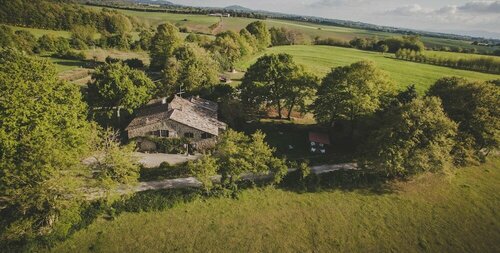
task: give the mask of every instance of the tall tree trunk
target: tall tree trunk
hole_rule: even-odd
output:
[[[294,99],[291,104],[288,111],[287,118],[289,120],[291,120],[291,114],[295,105],[295,99]]]
[[[280,120],[282,117],[282,112],[281,112],[282,110],[281,101],[279,98],[277,103],[278,109],[278,116]]]

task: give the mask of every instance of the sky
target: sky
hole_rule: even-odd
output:
[[[438,32],[443,32],[493,38],[500,39],[500,0],[488,1],[466,0],[340,0],[172,0],[173,3],[195,6],[223,7],[231,5],[240,5],[248,8],[294,14],[308,15],[336,19],[366,22],[373,24],[415,29]]]

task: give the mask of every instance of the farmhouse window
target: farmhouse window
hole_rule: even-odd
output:
[[[201,136],[202,139],[207,139],[211,137],[212,136],[208,133],[202,133]]]
[[[160,130],[160,137],[169,137],[169,131],[167,130]]]
[[[185,134],[184,132],[184,137],[189,138],[194,138],[194,134],[191,132],[186,132]]]

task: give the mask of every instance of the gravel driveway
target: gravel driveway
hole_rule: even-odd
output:
[[[189,155],[189,156],[178,154],[151,153],[145,153],[135,152],[134,155],[138,157],[140,162],[144,167],[149,168],[154,168],[159,166],[162,162],[166,162],[172,165],[183,163],[192,160],[198,159],[201,155]]]

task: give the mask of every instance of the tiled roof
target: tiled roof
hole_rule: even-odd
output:
[[[159,99],[152,100],[144,107],[137,112],[137,117],[133,119],[127,128],[127,130],[134,129],[157,123],[169,119],[188,126],[214,135],[218,135],[218,128],[226,128],[226,124],[217,120],[217,104],[211,101],[198,98],[183,99],[183,98],[175,96],[173,100],[168,105],[163,103],[167,100],[161,98]]]

